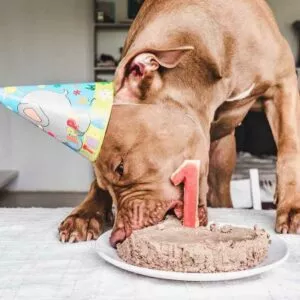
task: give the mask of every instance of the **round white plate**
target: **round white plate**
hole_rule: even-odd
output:
[[[277,267],[287,259],[288,255],[288,249],[286,243],[279,237],[275,235],[271,236],[272,243],[270,245],[267,259],[259,265],[253,268],[247,270],[232,272],[210,273],[191,273],[175,272],[155,270],[131,265],[121,260],[118,256],[115,249],[110,246],[109,242],[109,238],[111,234],[111,230],[102,235],[98,240],[96,249],[101,258],[113,265],[124,270],[145,276],[169,280],[190,281],[207,281],[221,281],[237,279],[249,277],[263,273]]]

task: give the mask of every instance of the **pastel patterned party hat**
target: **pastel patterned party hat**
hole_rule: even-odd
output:
[[[61,84],[50,85],[28,86],[21,86],[0,88],[0,103],[12,111],[25,118],[51,136],[91,161],[95,161],[100,152],[110,117],[113,103],[113,83],[103,82],[99,83]]]

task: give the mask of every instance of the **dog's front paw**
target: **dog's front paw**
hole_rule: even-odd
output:
[[[60,241],[65,242],[71,243],[84,241],[95,240],[103,233],[104,227],[104,218],[102,214],[98,212],[89,213],[85,212],[79,212],[72,214],[65,219],[61,224],[59,228],[59,235]]]
[[[276,226],[276,231],[277,233],[288,234],[286,233],[293,234],[300,234],[300,205],[297,207],[283,206],[279,207],[277,211]]]
[[[277,184],[275,196],[274,200],[277,205],[276,226],[276,232],[284,234],[300,234],[300,171],[298,167],[300,164],[300,154],[295,156],[279,156],[277,163]]]
[[[207,207],[203,206],[199,207],[198,208],[198,214],[199,222],[199,226],[206,226],[208,223],[208,214]]]

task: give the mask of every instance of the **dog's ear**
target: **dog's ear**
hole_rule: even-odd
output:
[[[178,66],[185,55],[194,49],[191,45],[182,47],[160,50],[146,50],[137,54],[130,58],[126,57],[122,60],[116,72],[115,81],[115,91],[119,102],[138,102],[142,100],[145,100],[147,92],[151,91],[151,86],[156,88],[162,84],[161,81],[160,71],[167,69],[172,69]]]

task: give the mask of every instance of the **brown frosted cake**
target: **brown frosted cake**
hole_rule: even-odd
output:
[[[180,221],[174,218],[169,218],[165,221],[157,225],[140,230],[134,231],[132,235],[121,244],[117,244],[117,252],[120,258],[126,262],[133,265],[154,269],[181,272],[207,273],[237,271],[247,269],[255,266],[262,262],[267,256],[269,244],[269,236],[264,230],[256,228],[252,229],[246,228],[227,226],[219,227],[215,225],[208,227],[200,227],[195,229],[183,227]]]

